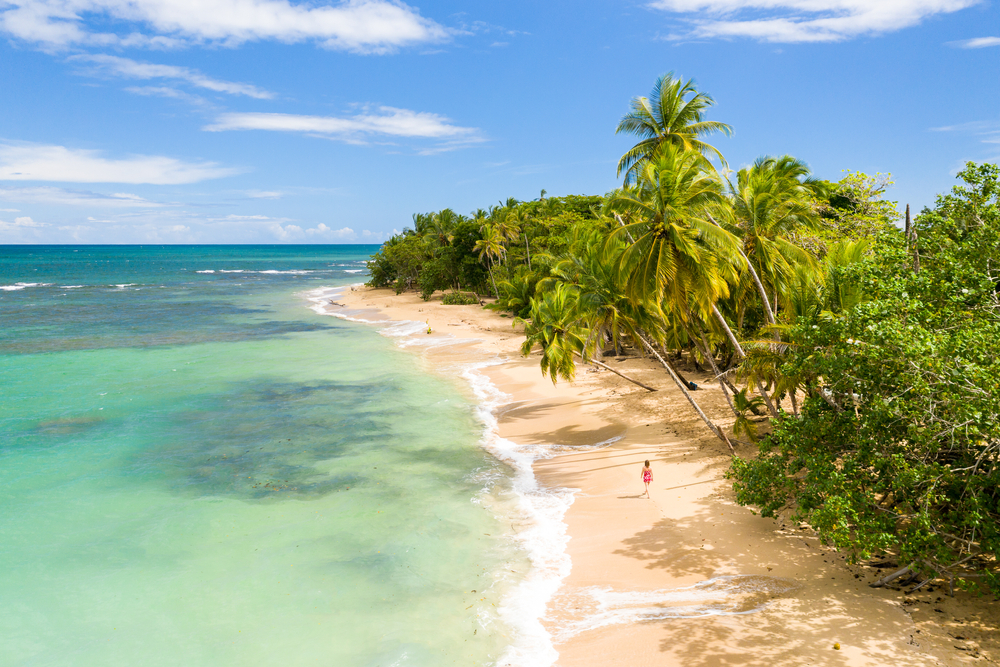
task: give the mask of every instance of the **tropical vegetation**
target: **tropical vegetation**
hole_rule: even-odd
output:
[[[524,325],[524,355],[539,351],[541,371],[554,381],[573,379],[579,364],[592,364],[622,374],[604,362],[606,354],[649,356],[733,458],[730,474],[739,501],[768,516],[787,515],[810,524],[823,539],[859,559],[890,552],[904,565],[895,576],[918,586],[941,576],[953,585],[1000,592],[1000,302],[1000,168],[969,163],[959,175],[961,184],[912,219],[907,206],[904,227],[895,203],[885,199],[889,176],[849,173],[837,182],[814,178],[805,162],[791,156],[764,156],[735,172],[729,170],[720,150],[704,141],[710,134],[731,134],[730,126],[705,118],[714,101],[691,82],[667,73],[656,82],[650,97],[636,97],[616,130],[639,138],[617,164],[622,187],[600,196],[541,197],[525,202],[510,199],[464,217],[450,210],[414,215],[414,226],[389,240],[370,260],[371,286],[418,291],[427,300],[437,291],[474,292]],[[714,420],[703,410],[701,391],[720,391],[732,414]],[[702,388],[681,373],[690,364],[711,374]],[[649,392],[656,388],[622,375]]]

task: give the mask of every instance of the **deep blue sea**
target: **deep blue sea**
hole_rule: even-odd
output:
[[[523,572],[525,559],[498,507],[488,501],[512,473],[482,448],[483,422],[472,392],[425,369],[377,328],[313,312],[310,296],[365,280],[365,260],[378,246],[0,246],[0,665],[41,667],[420,666],[494,664],[506,650],[516,629],[496,611]]]

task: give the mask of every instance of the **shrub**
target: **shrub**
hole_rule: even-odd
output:
[[[475,294],[467,292],[452,292],[444,296],[442,303],[446,305],[464,305],[479,304],[479,297]]]

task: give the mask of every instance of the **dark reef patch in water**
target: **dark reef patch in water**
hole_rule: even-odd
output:
[[[104,417],[92,416],[85,416],[62,418],[43,421],[37,423],[33,430],[38,433],[43,434],[49,434],[59,436],[80,434],[104,423]]]
[[[368,464],[337,465],[334,460],[359,455],[376,459],[381,448],[392,446],[400,436],[389,421],[392,416],[372,407],[376,398],[384,406],[385,394],[397,391],[391,380],[366,383],[300,383],[278,382],[236,387],[232,393],[215,396],[204,408],[169,414],[167,445],[139,453],[129,466],[138,471],[159,468],[173,492],[198,496],[229,496],[255,501],[277,498],[310,499],[365,484],[368,477],[353,471],[371,468]]]

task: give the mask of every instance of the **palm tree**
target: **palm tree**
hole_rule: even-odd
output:
[[[795,267],[801,265],[814,269],[819,268],[813,257],[791,240],[797,232],[814,228],[818,223],[818,217],[812,203],[812,186],[808,179],[809,169],[803,162],[786,155],[779,158],[761,157],[752,166],[739,170],[735,184],[729,183],[730,196],[735,218],[735,231],[742,237],[741,254],[746,258],[748,274],[759,292],[769,323],[774,324],[779,300],[789,305],[785,295],[795,280]]]
[[[693,80],[683,81],[671,72],[658,78],[653,88],[650,98],[642,97],[633,98],[630,111],[619,122],[615,132],[637,135],[642,140],[623,155],[618,164],[618,176],[625,172],[625,183],[629,184],[637,178],[641,164],[652,159],[655,154],[662,146],[669,144],[704,154],[712,154],[725,164],[722,154],[714,147],[698,138],[718,131],[730,136],[733,128],[721,122],[703,120],[707,109],[714,105],[714,99],[708,94],[697,92]]]
[[[446,208],[437,213],[431,214],[430,218],[427,222],[427,226],[425,235],[429,237],[434,245],[438,248],[450,245],[453,239],[453,231],[455,227],[462,218],[450,209]]]
[[[496,228],[504,248],[504,256],[506,256],[506,249],[509,244],[518,239],[520,232],[516,209],[504,209],[495,209],[492,218],[493,224]]]
[[[750,398],[747,394],[746,387],[736,392],[733,397],[735,408],[737,412],[737,418],[732,430],[735,436],[745,434],[751,442],[757,443],[757,432],[756,425],[749,417],[746,413],[751,412],[756,413],[762,401],[761,397]]]
[[[622,275],[626,296],[661,313],[665,322],[669,311],[682,325],[693,322],[696,314],[709,314],[718,300],[729,295],[729,281],[737,277],[731,259],[739,240],[734,235],[713,223],[712,215],[726,215],[726,203],[719,176],[703,154],[672,144],[664,144],[651,159],[642,163],[635,186],[619,190],[611,196],[608,207],[630,220],[611,233],[610,238],[626,245],[615,266]],[[644,346],[660,360],[700,416],[717,436],[731,446],[724,432],[708,419],[670,364],[660,356],[651,342],[642,337]]]
[[[480,227],[483,237],[476,242],[474,249],[477,253],[481,261],[486,257],[489,274],[494,287],[495,296],[499,297],[499,293],[492,269],[496,259],[503,254],[503,248],[502,239],[497,227],[486,222]]]
[[[609,255],[616,256],[624,250],[623,244],[607,240],[600,230],[581,227],[573,230],[566,253],[549,269],[549,276],[539,281],[536,288],[542,294],[562,283],[572,285],[577,291],[576,305],[578,316],[590,333],[587,339],[587,351],[590,356],[599,359],[603,357],[603,347],[608,341],[619,351],[623,336],[639,346],[637,329],[649,319],[642,307],[625,298],[620,275],[614,268],[614,261],[609,261]]]
[[[541,346],[541,356],[540,365],[543,376],[549,375],[554,385],[560,377],[569,381],[575,378],[575,366],[574,355],[581,355],[585,348],[585,338],[573,324],[576,294],[568,285],[559,285],[554,289],[545,292],[541,297],[532,299],[530,321],[525,322],[525,331],[526,339],[521,348],[522,356],[528,356],[536,345]]]
[[[729,293],[728,280],[736,278],[730,256],[739,243],[737,237],[712,222],[712,215],[726,215],[726,202],[719,177],[704,155],[668,144],[650,161],[643,163],[635,186],[617,191],[610,198],[608,207],[631,221],[610,233],[612,238],[627,244],[618,261],[618,269],[625,277],[625,293],[635,301],[655,304],[670,303],[683,318],[687,316],[689,298],[702,312],[709,313],[712,305]]]
[[[526,339],[521,348],[522,356],[528,356],[537,344],[541,349],[540,365],[543,376],[549,375],[554,385],[560,377],[569,381],[574,380],[576,367],[574,357],[601,367],[651,392],[655,389],[587,356],[589,333],[581,324],[578,315],[578,290],[570,284],[560,283],[553,288],[531,300],[530,321],[525,321],[518,318],[514,322],[524,322]]]

